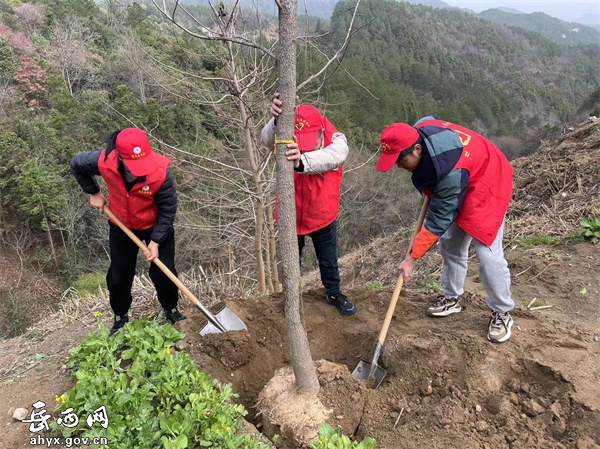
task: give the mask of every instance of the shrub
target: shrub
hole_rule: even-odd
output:
[[[18,60],[12,49],[8,43],[4,39],[0,38],[0,83],[6,82],[11,80],[15,74],[18,67]]]
[[[21,298],[14,291],[10,291],[8,288],[0,288],[0,337],[7,338],[11,338],[20,335],[24,332],[26,327],[25,322],[26,313],[24,304]]]

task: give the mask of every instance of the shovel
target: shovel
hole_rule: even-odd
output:
[[[171,280],[197,307],[207,318],[209,322],[205,327],[200,330],[200,335],[205,335],[211,333],[221,333],[229,331],[246,330],[247,328],[241,319],[227,307],[223,308],[220,312],[214,315],[204,306],[158,258],[152,260]],[[142,251],[147,252],[148,250],[147,246],[130,230],[114,215],[106,205],[103,208],[104,213],[132,239]]]
[[[370,363],[364,360],[360,360],[353,372],[352,375],[360,380],[368,380],[373,379],[373,389],[376,389],[382,382],[387,373],[387,371],[377,365],[380,357],[387,334],[388,329],[403,285],[403,273],[400,273],[397,282],[392,298],[387,311],[372,360]],[[406,256],[410,254],[415,238],[422,226],[426,215],[430,199],[426,196],[418,219],[412,235],[410,241],[407,251]]]

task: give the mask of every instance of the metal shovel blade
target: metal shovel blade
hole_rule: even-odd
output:
[[[214,317],[224,330],[220,329],[217,325],[213,324],[210,320],[206,326],[200,330],[199,334],[203,336],[212,333],[221,333],[225,331],[232,331],[247,330],[247,328],[243,321],[233,312],[226,307],[214,316]]]
[[[371,363],[364,360],[360,360],[358,364],[352,373],[354,377],[360,380],[368,380],[371,367]],[[376,389],[382,382],[387,373],[387,371],[375,364],[375,369],[373,373],[373,389]]]

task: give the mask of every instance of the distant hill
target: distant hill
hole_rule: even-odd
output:
[[[451,6],[440,0],[401,0],[413,4],[419,4],[432,7],[439,8],[452,8]]]
[[[518,27],[539,33],[554,42],[564,44],[600,44],[600,31],[595,28],[575,23],[566,22],[543,13],[539,12],[528,14],[508,12],[506,7],[502,9],[490,9],[477,14],[478,17],[500,24]]]
[[[523,12],[513,8],[505,7],[499,7],[501,8],[496,8],[504,12],[515,14],[522,14]]]

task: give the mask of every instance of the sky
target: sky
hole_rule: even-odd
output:
[[[447,4],[458,7],[467,8],[477,12],[492,8],[505,7],[516,9],[524,13],[541,12],[568,22],[576,22],[586,24],[600,24],[600,0],[573,0],[569,1],[559,0],[442,0]]]

